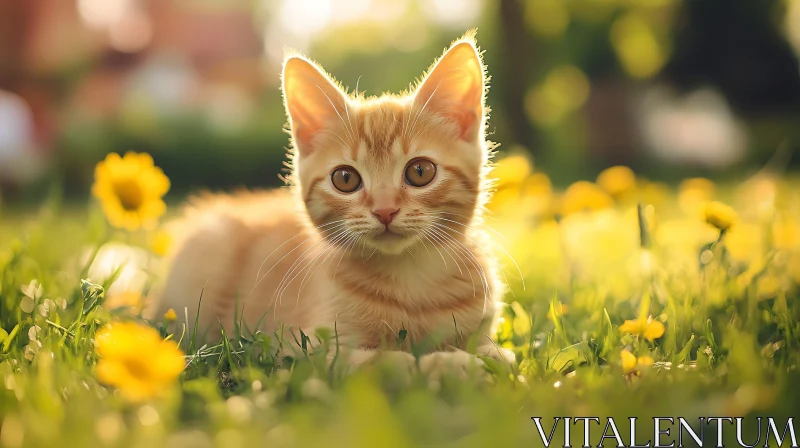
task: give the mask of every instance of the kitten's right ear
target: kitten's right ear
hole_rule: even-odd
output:
[[[346,110],[346,98],[342,92],[324,72],[313,63],[299,56],[293,56],[286,59],[283,66],[282,81],[284,101],[295,143],[302,154],[313,150],[314,137],[329,124],[331,120],[341,117]]]

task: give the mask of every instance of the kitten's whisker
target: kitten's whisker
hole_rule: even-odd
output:
[[[461,250],[461,248],[456,245],[454,240],[449,235],[439,235],[445,242],[445,249],[451,257],[455,254],[464,265],[464,268],[469,275],[473,292],[473,296],[477,296],[477,292],[474,279],[473,273],[468,264],[472,266],[478,272],[481,283],[481,289],[486,297],[488,294],[488,290],[486,286],[486,283],[481,275],[480,266],[469,257],[470,253],[465,257]]]
[[[281,280],[276,290],[276,296],[278,301],[280,302],[284,288],[284,284],[288,278],[292,275],[305,260],[305,255],[310,251],[317,247],[320,244],[325,242],[325,238],[322,238],[310,247],[297,258],[293,263],[284,275]],[[346,228],[339,231],[333,238],[335,238],[344,233],[350,231]],[[294,279],[292,276],[292,280]],[[288,287],[288,283],[286,286]]]
[[[298,288],[298,292],[295,305],[296,307],[299,303],[301,292],[308,279],[310,279],[309,275],[313,272],[315,272],[330,258],[330,254],[334,253],[338,252],[338,249],[334,252],[327,250],[332,248],[335,243],[331,242],[325,247],[321,253],[317,255],[307,268],[305,274],[301,280],[300,284]],[[322,257],[324,253],[324,257],[320,263],[316,264],[317,261]],[[344,237],[348,237],[345,233]]]
[[[470,262],[479,272],[483,283],[485,296],[484,305],[484,311],[485,313],[486,303],[489,299],[491,293],[487,276],[483,268],[473,252],[462,242],[458,240],[451,235],[448,235],[450,240],[451,241],[456,244],[456,248],[463,254],[465,254]],[[438,230],[438,231],[446,234],[442,229]]]
[[[263,274],[263,276],[257,276],[257,280],[250,292],[249,291],[248,296],[253,293],[258,286],[279,263],[313,237],[309,236],[292,249],[285,254],[272,265],[268,271]],[[345,225],[343,223],[320,232],[321,235],[338,230]],[[278,250],[277,248],[272,252],[273,253]],[[272,253],[267,258],[271,257]],[[316,244],[311,247],[313,248]],[[279,248],[282,246],[277,247]],[[262,264],[263,267],[263,261]]]
[[[331,130],[327,131],[333,134],[337,137],[344,147],[348,147],[349,146],[345,140],[337,133]],[[337,140],[332,137],[326,133],[321,133],[319,134],[327,138],[335,143],[338,143]]]
[[[345,98],[344,102],[345,106],[345,109],[347,117],[347,124],[348,126],[352,131],[354,135],[355,133],[354,129],[353,131],[353,126],[349,112],[349,104],[348,106],[349,101]]]
[[[499,236],[507,243],[506,237],[496,230],[487,225],[484,221],[479,224],[468,224],[446,218],[437,215],[442,214],[447,214],[466,219],[471,222],[473,222],[477,219],[482,219],[478,217],[469,218],[466,216],[455,213],[447,212],[441,212],[435,212],[423,213],[423,215],[428,216],[433,216],[446,221],[455,223],[468,228],[481,229],[486,229]]]
[[[334,278],[333,276],[334,281],[335,281],[337,273],[338,273],[338,269],[344,256],[350,249],[352,247],[360,240],[363,235],[364,234],[358,233],[350,246],[342,252],[342,254],[340,257],[334,270]]]
[[[315,228],[320,229],[322,229],[333,224],[347,221],[347,219],[339,219],[341,220],[337,220],[325,223],[318,226],[315,226]]]
[[[257,280],[259,278],[264,265],[269,258],[276,252],[285,245],[296,238],[304,235],[304,233],[300,233],[290,238],[280,245],[273,250],[264,260],[260,265],[256,276]],[[316,229],[322,229],[333,224],[342,222],[347,221],[343,219],[339,220],[317,226],[316,225]],[[305,240],[307,241],[310,237]]]
[[[335,234],[322,238],[309,248],[302,254],[298,258],[290,267],[287,271],[279,285],[277,292],[281,291],[281,288],[285,289],[288,285],[283,282],[295,271],[299,269],[302,270],[308,265],[308,261],[305,255],[316,247],[321,244],[323,246],[319,253],[313,258],[315,259],[324,254],[326,250],[337,242],[344,238],[349,234],[350,230],[346,228],[337,231]],[[306,263],[306,266],[301,267],[302,263]]]
[[[468,259],[473,266],[475,266],[479,274],[483,287],[484,299],[483,312],[485,313],[487,305],[490,301],[491,293],[491,287],[490,287],[487,275],[483,267],[475,257],[474,253],[469,250],[462,242],[451,237],[451,242],[454,244],[455,248],[466,254]]]
[[[315,271],[325,263],[329,259],[331,254],[338,252],[338,248],[334,251],[328,249],[333,249],[337,243],[346,238],[347,238],[348,234],[343,234],[333,241],[330,241],[319,255],[314,259],[315,263],[324,253],[324,259],[313,270]],[[312,271],[310,267],[301,281],[298,293],[298,297],[306,281],[306,279]]]
[[[418,131],[418,134],[422,135],[423,134],[430,128],[438,124],[434,121],[429,121],[424,127]]]
[[[429,258],[432,258],[432,256],[427,246],[424,241],[418,233],[416,236],[416,237],[422,244],[429,256]]]
[[[299,264],[290,269],[284,277],[275,294],[279,303],[282,301],[282,297],[297,277],[303,273],[303,271],[310,272],[311,266],[325,254],[326,254],[330,246],[326,244],[311,260],[305,259]],[[299,303],[300,294],[300,290],[302,286],[302,281],[301,284],[298,288],[297,300],[295,306]]]
[[[329,243],[325,249],[325,256],[321,263],[318,264],[314,270],[315,271],[319,269],[326,262],[334,257],[341,249],[342,244],[337,244],[349,237],[349,234],[345,234],[340,236],[334,241],[329,242]],[[303,281],[301,281],[301,290],[305,280],[305,276]],[[307,275],[311,272],[309,271],[306,275]]]
[[[383,320],[381,322],[389,328],[390,332],[390,334],[396,335],[397,333],[397,332],[387,321]]]
[[[454,262],[459,271],[459,274],[463,276],[463,272],[459,263],[452,254],[455,252],[455,254],[464,266],[464,270],[466,270],[469,275],[474,297],[476,295],[476,291],[474,277],[463,255],[459,253],[458,248],[452,243],[452,237],[442,232],[435,229],[428,229],[438,236],[439,240],[443,243],[443,248]],[[474,262],[472,266],[475,266]]]
[[[334,111],[340,119],[351,140],[351,142],[355,141],[354,136],[344,119],[341,115],[329,96],[327,94],[320,86],[317,86],[320,91],[321,91],[328,101],[332,107]],[[347,110],[347,101],[345,98],[345,106]]]
[[[447,269],[447,263],[444,257],[444,256],[437,246],[437,245],[433,243],[430,238],[434,238],[433,234],[432,233],[428,233],[427,229],[423,235],[431,244],[437,251],[439,253],[444,265],[445,269]]]
[[[418,120],[431,100],[435,95],[443,80],[440,80],[436,87],[429,97],[423,105],[421,109],[417,112],[411,125],[409,128],[409,133],[413,135],[414,129]]]
[[[428,236],[438,242],[442,247],[448,254],[453,261],[459,271],[459,273],[463,275],[461,267],[450,252],[446,248],[447,241],[442,238],[434,229],[427,229],[426,232]],[[432,242],[431,244],[438,250],[438,248]],[[445,269],[447,269],[447,265],[445,261]]]
[[[451,258],[453,258],[453,253],[448,248],[448,247],[452,248],[455,253],[463,263],[465,268],[470,276],[470,278],[473,288],[473,295],[477,294],[476,293],[474,278],[471,271],[467,265],[467,261],[480,272],[480,265],[475,262],[471,259],[472,253],[468,252],[466,259],[461,252],[460,248],[453,243],[457,242],[450,236],[441,231],[434,229],[430,229],[443,243],[445,250],[447,251]],[[481,278],[484,291],[488,291],[482,278]],[[456,261],[456,265],[461,269]]]
[[[522,273],[521,269],[515,259],[511,256],[509,252],[498,243],[490,238],[486,238],[491,242],[495,244],[511,261],[515,266],[518,272],[524,292],[526,290],[524,277]],[[484,248],[474,240],[468,236],[463,233],[444,224],[434,222],[433,225],[441,227],[457,233],[463,236],[469,240],[479,248],[485,252],[485,253],[490,254],[488,250]],[[513,290],[512,293],[513,296]]]
[[[486,249],[482,247],[476,242],[462,233],[445,225],[434,223],[434,226],[440,229],[446,233],[446,231],[452,231],[460,234],[472,242],[477,248],[481,250],[488,255],[492,256]],[[456,242],[466,250],[468,250],[470,254],[477,261],[473,252],[469,250],[463,242],[459,241],[451,236],[452,241]],[[500,271],[503,276],[505,282],[509,285],[508,279],[505,272],[501,267]],[[516,297],[515,296],[512,290],[512,296]]]

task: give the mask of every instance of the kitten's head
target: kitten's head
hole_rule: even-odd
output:
[[[490,151],[484,135],[486,78],[481,58],[471,34],[454,43],[409,93],[367,98],[349,95],[318,66],[303,57],[293,56],[286,59],[283,70],[283,93],[293,140],[293,178],[312,222],[329,241],[335,244],[360,244],[385,254],[398,254],[416,245],[440,245],[467,232],[466,227],[476,216],[486,200],[485,173]]]

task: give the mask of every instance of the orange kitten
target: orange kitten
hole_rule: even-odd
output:
[[[465,341],[475,336],[480,354],[511,360],[514,355],[491,344],[496,305],[503,292],[495,259],[481,249],[487,246],[480,215],[489,195],[486,178],[492,146],[484,137],[487,109],[484,103],[487,78],[472,33],[455,42],[409,94],[368,97],[349,95],[316,64],[300,56],[287,57],[282,71],[283,93],[293,141],[291,190],[201,198],[175,229],[179,237],[168,278],[161,288],[160,312],[173,307],[183,319],[185,308],[192,326],[202,291],[199,319],[201,328],[216,332],[220,321],[230,335],[237,315],[250,330],[274,331],[280,322],[312,333],[314,328],[336,326],[340,341],[353,349],[350,362],[357,364],[372,358],[384,343],[395,344],[400,330],[406,330],[406,342],[417,343],[434,338],[441,347],[463,347]],[[421,366],[436,364],[442,353],[422,358]]]

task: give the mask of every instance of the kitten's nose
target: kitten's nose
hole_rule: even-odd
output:
[[[381,223],[387,226],[391,223],[399,211],[399,209],[393,208],[383,208],[381,209],[373,210],[372,212]]]

